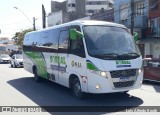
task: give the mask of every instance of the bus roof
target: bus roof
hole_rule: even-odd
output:
[[[28,33],[40,32],[53,29],[59,28],[67,26],[76,25],[80,25],[78,26],[82,25],[80,26],[91,25],[100,25],[113,26],[117,27],[126,28],[124,25],[110,22],[103,21],[89,20],[75,20],[77,21],[73,21],[66,23],[62,24],[51,27],[50,27],[36,31],[30,32]]]

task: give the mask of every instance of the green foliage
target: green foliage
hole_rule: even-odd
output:
[[[24,35],[29,32],[33,31],[33,29],[25,29],[27,30],[23,30],[20,32],[16,32],[14,37],[12,38],[15,42],[16,45],[22,46],[23,44]]]

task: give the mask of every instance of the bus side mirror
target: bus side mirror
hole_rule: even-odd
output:
[[[83,34],[75,29],[70,29],[70,38],[71,40],[75,40],[80,37],[81,38],[83,38]]]
[[[138,40],[138,33],[136,32],[135,31],[133,36],[136,43]]]

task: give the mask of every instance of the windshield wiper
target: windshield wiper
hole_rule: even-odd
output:
[[[131,56],[138,56],[139,58],[140,55],[134,52],[130,52],[130,53],[121,54],[124,56],[124,55]]]
[[[103,56],[109,56],[118,57],[120,55],[116,53],[108,53],[106,54],[100,54]]]
[[[97,54],[93,56],[102,57],[106,59],[107,57],[107,59],[111,58],[115,58],[120,57],[120,55],[115,53],[109,53],[105,54]]]

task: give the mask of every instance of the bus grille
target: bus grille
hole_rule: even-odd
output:
[[[110,73],[112,78],[116,78],[125,77],[136,76],[136,69],[128,69],[130,70],[125,70],[111,71]]]
[[[120,88],[133,86],[134,82],[135,81],[128,81],[124,82],[115,82],[113,83],[115,88]]]

